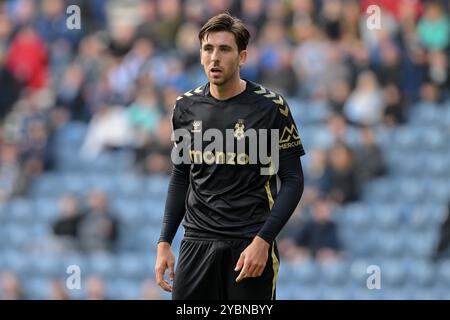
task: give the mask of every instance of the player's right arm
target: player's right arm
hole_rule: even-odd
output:
[[[184,216],[185,212],[185,201],[189,185],[190,164],[180,163],[182,164],[174,164],[170,179],[166,201],[165,208],[160,237],[158,241],[156,262],[155,267],[155,275],[157,284],[166,291],[171,292],[172,288],[168,281],[164,280],[164,273],[169,269],[169,279],[172,281],[174,277],[174,269],[175,259],[171,247],[171,243]],[[175,106],[172,121],[174,130],[178,128],[177,122],[178,114],[177,109]]]

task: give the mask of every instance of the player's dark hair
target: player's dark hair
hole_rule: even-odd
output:
[[[205,37],[207,37],[209,33],[214,32],[225,31],[230,32],[234,35],[239,52],[246,49],[250,38],[250,33],[245,27],[241,20],[237,18],[232,16],[228,13],[221,13],[209,19],[201,29],[198,36],[201,45],[203,39],[204,41]]]

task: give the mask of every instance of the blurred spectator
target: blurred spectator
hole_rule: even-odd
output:
[[[175,48],[175,42],[177,31],[181,24],[182,20],[180,8],[182,7],[179,0],[157,0],[157,14],[158,18],[153,25],[153,39],[161,50],[169,50]]]
[[[375,139],[375,133],[371,127],[364,127],[361,131],[361,143],[353,149],[355,168],[358,184],[359,186],[363,186],[368,181],[372,178],[385,174],[387,170],[385,161],[382,152]]]
[[[384,96],[385,106],[383,120],[383,124],[389,127],[394,127],[401,124],[405,123],[405,117],[404,106],[401,95],[399,89],[395,84],[391,83],[384,88]]]
[[[338,203],[343,203],[358,200],[358,192],[357,175],[352,154],[348,146],[342,143],[338,143],[333,146],[329,152],[328,157],[330,176],[330,185],[329,198]]]
[[[141,289],[141,294],[140,299],[145,300],[163,300],[160,289],[159,288],[155,283],[154,279],[146,279],[143,283]]]
[[[60,200],[60,212],[59,216],[53,224],[52,226],[54,235],[58,237],[58,245],[65,249],[78,249],[79,234],[78,230],[80,222],[82,218],[82,214],[78,204],[77,198],[72,194],[67,194],[62,196]]]
[[[26,122],[26,131],[20,144],[21,158],[22,164],[23,162],[24,171],[29,177],[35,176],[43,172],[43,171],[51,169],[53,164],[52,151],[49,144],[48,133],[45,122],[36,119]]]
[[[391,84],[397,85],[401,83],[401,65],[400,67],[401,58],[399,50],[393,41],[389,40],[381,42],[376,54],[379,55],[379,61],[377,61],[375,68],[375,72],[379,81],[382,86],[385,86]]]
[[[338,257],[341,246],[338,236],[337,226],[332,219],[332,213],[333,211],[331,203],[323,199],[319,199],[312,205],[312,214],[311,218],[306,220],[302,228],[297,234],[295,238],[295,243],[297,247],[297,258],[312,257],[322,262]]]
[[[146,174],[156,174],[160,173],[167,174],[171,171],[170,159],[172,148],[172,142],[170,141],[171,131],[171,124],[170,119],[166,116],[160,123],[156,133],[144,141],[142,145],[136,149],[136,166],[138,170]]]
[[[123,107],[115,106],[102,105],[99,106],[90,123],[88,129],[85,139],[80,151],[83,159],[90,160],[94,159],[103,152],[107,150],[123,149],[124,148],[131,147],[132,141],[131,129],[127,117],[127,112]],[[110,129],[114,127],[114,131]]]
[[[441,97],[439,88],[434,84],[429,82],[424,82],[426,83],[423,83],[420,89],[420,96],[421,102],[424,107],[429,106],[434,106],[440,103]]]
[[[87,281],[86,284],[86,295],[85,299],[88,300],[108,300],[108,297],[106,296],[105,287],[105,283],[103,279],[101,277],[97,276],[90,276]]]
[[[52,280],[50,283],[50,293],[48,299],[51,300],[70,300],[70,298],[68,294],[67,293],[66,288],[64,282],[63,282],[59,280]]]
[[[428,54],[428,79],[435,84],[441,88],[448,88],[450,83],[449,74],[449,69],[448,58],[446,52],[442,51],[433,51]]]
[[[82,217],[79,222],[78,234],[81,250],[85,252],[106,251],[112,251],[118,236],[119,221],[113,214],[110,209],[107,197],[103,192],[94,190],[89,192],[88,197],[88,210]]]
[[[323,196],[327,195],[329,191],[330,187],[330,172],[327,160],[327,152],[324,150],[315,148],[317,149],[312,149],[309,155],[310,159],[305,167],[304,171],[305,179],[305,189],[303,197],[303,202],[308,200],[308,198],[316,199]]]
[[[435,251],[433,255],[433,259],[436,260],[445,259],[449,259],[450,257],[450,199],[448,203],[447,212],[445,218],[441,226],[440,226],[438,243]]]
[[[47,43],[52,45],[57,42],[60,47],[64,42],[68,42],[73,47],[75,47],[80,37],[80,31],[76,29],[72,30],[69,30],[66,25],[66,3],[62,0],[43,0],[41,3],[41,14],[35,23],[36,29]]]
[[[22,194],[24,191],[26,183],[26,177],[24,176],[20,167],[19,158],[17,147],[13,144],[0,144],[0,206],[6,202],[11,196],[18,194]]]
[[[162,117],[161,110],[156,94],[152,88],[142,88],[138,91],[136,99],[128,108],[128,119],[133,129],[137,145],[140,145],[145,138],[151,135],[155,132]]]
[[[384,109],[384,104],[382,92],[378,86],[377,79],[372,71],[365,71],[358,75],[356,88],[351,94],[344,106],[344,113],[346,117],[351,123],[359,125],[373,125],[378,124],[381,122]]]
[[[338,79],[333,81],[329,87],[328,94],[328,98],[331,108],[334,113],[343,114],[343,110],[345,103],[349,97],[351,88],[347,80],[342,79]]]
[[[56,94],[57,96],[57,103],[67,109],[71,115],[71,119],[75,121],[79,120],[83,121],[88,119],[88,116],[84,99],[82,90],[83,84],[85,80],[85,75],[80,65],[73,64],[66,67],[62,76],[62,78],[58,86]]]
[[[447,14],[443,10],[439,2],[437,1],[429,1],[426,5],[424,14],[417,24],[417,35],[422,45],[428,50],[444,50],[448,48],[450,32],[450,23]]]
[[[0,91],[0,121],[2,121],[5,117],[11,110],[15,101],[18,99],[20,90],[21,89],[20,84],[14,77],[14,75],[5,67],[4,62],[4,53],[2,52],[1,43],[0,45],[0,88],[2,88]]]
[[[26,300],[27,298],[23,291],[21,282],[17,275],[12,272],[4,272],[1,277],[1,281],[0,300]]]
[[[45,44],[38,34],[31,27],[25,27],[17,33],[12,42],[9,50],[6,56],[5,61],[6,68],[13,74],[15,78],[26,86],[27,89],[36,90],[43,88],[47,83],[49,74],[48,71],[48,58]]]

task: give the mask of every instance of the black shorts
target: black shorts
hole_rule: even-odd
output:
[[[180,254],[175,273],[172,298],[174,300],[270,300],[275,299],[276,289],[276,280],[279,267],[279,256],[275,241],[269,249],[268,260],[262,275],[255,278],[246,278],[237,284],[235,280],[240,272],[234,270],[240,255],[245,248],[251,243],[252,239],[222,240],[207,240],[192,238],[184,238],[181,243]]]

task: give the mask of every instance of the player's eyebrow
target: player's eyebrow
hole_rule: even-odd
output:
[[[227,49],[231,50],[232,48],[231,46],[224,44],[222,44],[218,46],[221,49]],[[203,49],[212,48],[215,46],[209,43],[207,43],[203,45]]]

